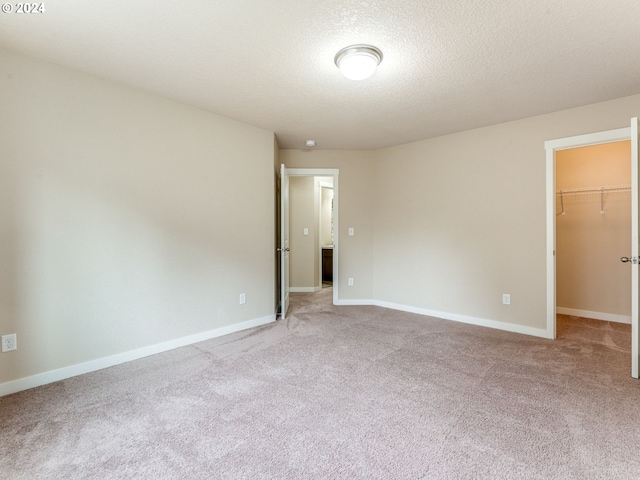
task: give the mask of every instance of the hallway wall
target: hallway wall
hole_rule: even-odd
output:
[[[291,176],[289,180],[290,218],[290,290],[294,292],[313,291],[320,288],[319,257],[319,211],[317,183],[314,177],[296,176]],[[304,229],[307,229],[307,235],[304,234]]]

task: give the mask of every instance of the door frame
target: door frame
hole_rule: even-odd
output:
[[[555,255],[556,245],[556,174],[555,155],[557,151],[621,141],[631,140],[631,126],[617,129],[545,141],[546,157],[546,223],[547,231],[546,246],[547,284],[547,338],[556,339],[556,259]],[[637,181],[632,168],[632,184],[637,189]],[[634,212],[632,206],[632,223],[634,220]]]
[[[334,193],[333,202],[334,239],[333,258],[333,305],[337,304],[339,297],[339,260],[339,184],[338,180],[339,176],[339,169],[305,168],[287,168],[288,177],[296,176],[315,177],[333,177],[333,189]]]

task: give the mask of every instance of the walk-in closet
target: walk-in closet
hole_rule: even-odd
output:
[[[621,257],[631,256],[631,192],[630,141],[623,141],[560,151],[556,152],[556,305],[558,314],[614,322],[631,323],[631,271],[629,265],[620,261]]]

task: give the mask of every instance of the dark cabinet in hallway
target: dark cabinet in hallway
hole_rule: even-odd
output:
[[[322,282],[332,282],[333,276],[333,248],[322,248]]]

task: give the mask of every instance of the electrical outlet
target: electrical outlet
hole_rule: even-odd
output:
[[[245,293],[241,293],[239,297],[239,302],[241,305],[246,304],[246,295]]]
[[[503,304],[506,305],[510,305],[510,294],[503,294]]]
[[[2,353],[17,350],[17,334],[10,334],[8,335],[4,335],[1,337],[2,345],[1,349]]]
[[[354,279],[352,278],[348,278],[348,286],[353,286],[354,284]]]

